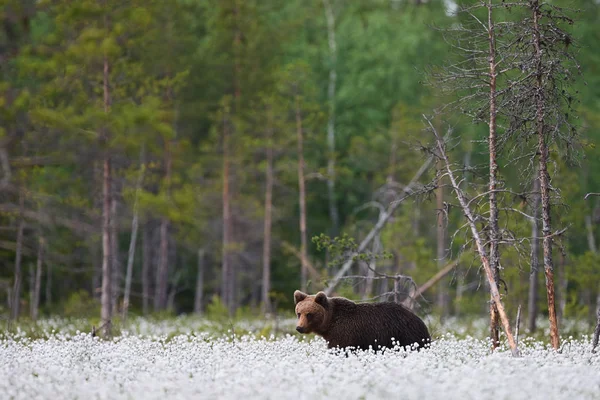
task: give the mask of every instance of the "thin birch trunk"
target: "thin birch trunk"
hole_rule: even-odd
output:
[[[133,214],[131,230],[131,234],[126,271],[126,275],[122,316],[123,321],[126,321],[128,313],[129,306],[131,285],[137,237],[139,223],[138,222],[138,203],[139,195],[143,182],[145,169],[144,156],[144,147],[142,147],[140,158],[140,170],[136,186],[135,196],[133,208]]]
[[[307,245],[306,222],[306,202],[305,175],[304,177],[305,163],[303,153],[303,140],[302,119],[300,107],[300,99],[298,94],[295,95],[295,107],[297,138],[298,164],[299,205],[300,213],[300,221],[299,221],[301,241],[301,246],[300,250],[301,256],[301,287],[304,292],[307,288],[307,278],[308,274],[307,263]]]
[[[488,280],[491,294],[497,310],[511,349],[513,356],[517,356],[519,352],[510,327],[510,322],[504,308],[495,279],[494,272],[491,267],[484,243],[477,228],[474,216],[468,204],[466,197],[460,188],[454,176],[444,145],[443,140],[439,135],[429,120],[427,120],[436,138],[439,155],[444,162],[445,168],[466,219],[470,229]]]
[[[105,149],[103,164],[103,211],[102,234],[103,253],[102,274],[101,316],[101,321],[103,330],[103,334],[107,337],[111,335],[112,308],[112,295],[111,291],[112,287],[112,275],[111,230],[111,211],[112,207],[111,186],[111,162],[108,149]],[[104,58],[103,78],[104,110],[107,115],[109,113],[110,105],[109,80],[109,63],[106,54]],[[108,132],[104,131],[103,144],[108,145]]]
[[[194,306],[194,313],[201,315],[203,312],[204,283],[204,263],[205,251],[203,248],[199,248],[197,255],[197,274],[195,295]]]
[[[42,272],[44,255],[44,245],[45,245],[43,236],[40,236],[38,242],[38,250],[36,267],[32,300],[31,301],[31,316],[32,320],[36,321],[38,317],[39,313],[39,307],[41,287]]]
[[[328,88],[328,96],[329,110],[327,130],[328,156],[327,179],[329,210],[332,227],[332,236],[336,236],[339,228],[339,212],[336,204],[335,191],[335,100],[337,77],[336,67],[337,61],[337,49],[335,31],[335,18],[332,6],[330,0],[323,0],[327,23],[328,41],[330,60]]]
[[[549,159],[549,148],[546,142],[546,136],[544,119],[545,115],[545,97],[543,85],[542,56],[542,42],[539,24],[541,17],[541,13],[539,0],[531,0],[530,5],[533,16],[533,42],[535,53],[537,75],[535,100],[536,104],[536,127],[538,139],[539,174],[542,209],[542,224],[544,267],[546,279],[546,287],[550,327],[550,335],[551,343],[554,349],[559,349],[559,333],[555,302],[554,268],[552,252],[553,239],[552,234],[550,192],[550,179],[547,167]]]
[[[271,312],[271,303],[270,299],[271,283],[271,249],[272,213],[272,205],[273,179],[274,174],[273,169],[274,158],[273,151],[273,121],[272,110],[268,110],[267,142],[267,162],[265,174],[266,175],[265,192],[264,226],[263,237],[263,250],[262,291],[261,301],[263,314]]]
[[[488,17],[489,68],[489,75],[490,79],[489,88],[489,136],[488,140],[489,154],[489,206],[490,210],[489,218],[490,256],[489,260],[496,286],[500,283],[500,259],[498,246],[500,238],[498,220],[497,187],[497,173],[498,169],[497,158],[496,86],[497,73],[496,68],[496,47],[495,26],[492,13],[493,9],[492,0],[489,0],[487,5]],[[490,306],[490,334],[492,342],[492,346],[495,350],[499,344],[498,313],[495,302],[491,301]]]
[[[21,189],[19,192],[19,216],[16,241],[15,262],[15,274],[11,306],[11,316],[12,320],[16,320],[19,318],[20,310],[20,301],[22,277],[22,249],[23,243],[24,221],[23,212],[24,214],[24,195]]]
[[[528,310],[528,329],[531,335],[536,329],[536,323],[538,312],[538,307],[537,303],[538,299],[538,289],[539,281],[538,277],[539,263],[539,233],[538,220],[540,200],[539,191],[539,179],[535,176],[533,184],[533,197],[531,226],[532,230],[531,251],[531,269],[529,279]]]

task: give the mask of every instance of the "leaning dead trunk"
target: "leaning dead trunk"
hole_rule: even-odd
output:
[[[299,95],[295,95],[295,104],[296,108],[295,112],[296,116],[297,143],[298,157],[298,174],[299,196],[300,219],[301,253],[301,287],[303,291],[306,291],[308,270],[307,265],[307,245],[306,222],[306,195],[304,171],[305,169],[305,163],[303,153],[303,142],[302,119]]]
[[[539,0],[531,0],[530,5],[533,16],[533,43],[535,51],[536,73],[537,73],[535,103],[536,101],[536,131],[538,138],[538,170],[540,186],[542,209],[543,254],[550,327],[550,337],[553,348],[559,349],[559,338],[558,323],[556,314],[555,297],[554,270],[552,251],[553,239],[551,226],[550,180],[547,168],[549,157],[549,147],[546,141],[546,135],[544,118],[545,102],[545,97],[543,83],[542,51],[542,41],[540,29],[541,10]]]
[[[478,253],[486,274],[492,299],[495,304],[510,347],[512,352],[513,356],[517,356],[519,352],[510,327],[510,322],[504,308],[495,279],[494,272],[491,266],[484,242],[477,228],[474,216],[469,206],[466,196],[459,186],[457,182],[445,149],[445,143],[429,120],[427,121],[436,138],[436,146],[440,157],[444,163],[446,171],[451,183],[453,189],[459,201],[462,211],[466,218]]]

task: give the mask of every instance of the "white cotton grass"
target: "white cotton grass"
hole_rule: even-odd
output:
[[[542,343],[531,339],[521,339],[522,358],[513,358],[504,346],[492,354],[487,341],[470,337],[458,338],[449,334],[437,338],[430,349],[419,352],[389,351],[383,353],[363,352],[340,354],[328,350],[323,339],[287,334],[279,337],[259,338],[255,335],[219,334],[197,331],[167,336],[174,332],[159,324],[154,333],[149,323],[144,333],[127,332],[111,340],[94,339],[89,333],[63,333],[56,331],[42,339],[31,339],[22,333],[6,334],[0,340],[0,398],[13,399],[333,399],[545,399],[598,399],[600,395],[600,354],[592,354],[590,338],[564,338],[561,353],[555,352]]]

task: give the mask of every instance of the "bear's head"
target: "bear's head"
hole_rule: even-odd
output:
[[[294,297],[296,306],[295,309],[298,320],[296,330],[301,333],[305,334],[312,333],[321,333],[325,327],[326,322],[329,310],[329,301],[326,294],[323,292],[319,292],[315,295],[309,295],[298,290],[294,291]]]

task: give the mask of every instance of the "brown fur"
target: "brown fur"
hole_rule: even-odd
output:
[[[323,337],[328,343],[329,348],[338,347],[342,348],[353,347],[367,350],[370,346],[374,349],[391,348],[396,344],[403,346],[410,346],[417,342],[418,349],[425,346],[431,341],[427,327],[421,319],[402,305],[393,302],[359,304],[342,297],[327,297],[324,292],[320,292],[315,295],[309,295],[297,290],[294,295],[298,320],[296,329],[302,334],[314,333]]]

